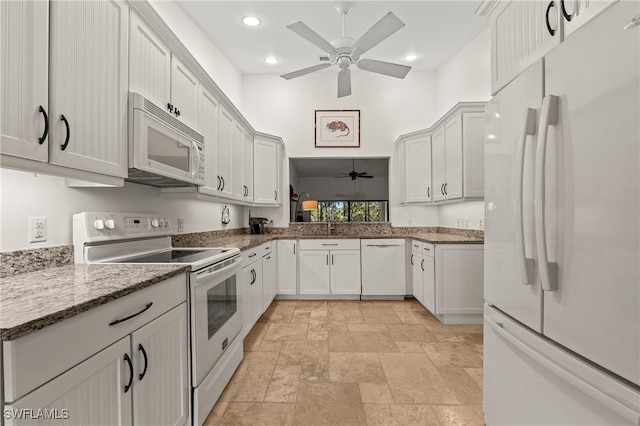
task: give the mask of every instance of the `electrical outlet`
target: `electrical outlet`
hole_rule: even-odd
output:
[[[464,228],[469,228],[469,219],[470,218],[466,217],[464,219]]]
[[[184,230],[184,218],[178,218],[178,222],[177,226],[178,228],[178,232],[183,232]]]
[[[479,227],[480,229],[484,229],[485,222],[484,221],[484,217],[480,217],[479,220]]]
[[[47,240],[47,230],[46,217],[29,217],[29,242],[42,242]]]
[[[462,226],[462,218],[457,218],[456,221],[456,226],[457,228],[461,228]]]

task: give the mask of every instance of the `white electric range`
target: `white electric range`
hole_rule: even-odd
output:
[[[171,243],[171,219],[165,215],[132,213],[98,212],[84,212],[73,215],[74,263],[131,263],[135,264],[168,263],[186,264],[191,267],[188,289],[190,323],[191,373],[193,392],[193,423],[198,426],[203,423],[242,359],[242,341],[239,337],[242,326],[238,278],[241,266],[240,250],[236,248],[172,248]]]

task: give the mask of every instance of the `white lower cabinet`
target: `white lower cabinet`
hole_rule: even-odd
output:
[[[241,274],[241,278],[243,329],[243,336],[246,336],[262,313],[263,304],[262,303],[262,280],[263,276],[262,269],[262,258],[256,257],[255,261],[242,268]]]
[[[127,386],[132,377],[128,362],[125,357],[129,357],[130,338],[127,336],[81,363],[12,404],[6,405],[4,413],[32,409],[41,409],[65,419],[63,424],[76,426],[93,425],[132,425],[132,407],[131,388]],[[35,420],[19,419],[12,417],[4,420],[6,425],[27,425],[42,423]]]
[[[444,323],[481,323],[483,308],[483,245],[440,244],[436,245],[413,240],[412,247],[411,265],[413,282],[413,295],[422,305]]]
[[[262,313],[266,310],[274,299],[276,292],[276,275],[277,277],[276,266],[277,260],[275,251],[272,252],[264,256],[262,260],[263,277],[262,296]]]
[[[297,272],[298,268],[297,263],[297,240],[277,240],[277,275],[276,294],[281,295],[297,295]]]
[[[327,296],[331,295],[342,296],[359,296],[361,292],[360,247],[360,241],[356,239],[335,240],[328,239],[324,240],[300,240],[299,263],[299,283],[300,295],[319,296]]]
[[[132,356],[134,369],[133,387],[134,425],[184,425],[189,418],[189,396],[191,389],[189,380],[187,311],[186,304],[182,304],[146,325],[132,334]]]

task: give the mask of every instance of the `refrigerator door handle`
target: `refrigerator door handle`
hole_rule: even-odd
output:
[[[517,147],[518,175],[516,186],[516,221],[517,239],[516,248],[518,252],[519,266],[521,278],[521,283],[527,285],[534,283],[535,260],[526,257],[524,227],[523,196],[524,172],[525,161],[526,143],[527,136],[534,135],[536,131],[535,127],[537,114],[535,109],[526,107],[524,117],[524,124]]]
[[[545,219],[545,179],[547,143],[548,139],[548,130],[549,126],[558,124],[558,110],[559,98],[554,95],[548,95],[543,98],[541,117],[539,125],[535,165],[534,204],[535,229],[538,260],[538,266],[542,287],[544,291],[553,291],[557,290],[557,264],[548,261]]]
[[[564,367],[562,364],[557,362],[507,330],[504,325],[485,315],[484,320],[500,337],[504,339],[510,344],[542,366],[574,387],[588,395],[617,413],[621,416],[635,423],[640,420],[640,415],[638,403],[630,400],[608,389],[601,387],[596,384],[587,382],[573,372]]]

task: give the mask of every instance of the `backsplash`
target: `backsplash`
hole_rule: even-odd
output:
[[[10,251],[0,253],[0,278],[44,269],[69,265],[73,264],[73,245],[66,245],[60,246],[33,249]]]

